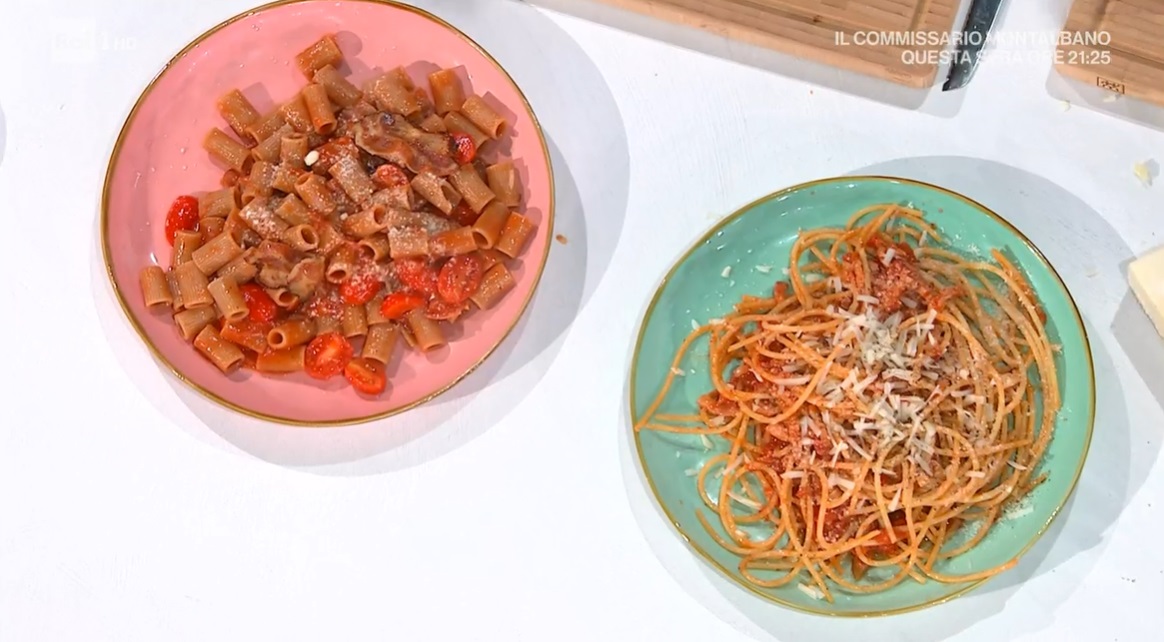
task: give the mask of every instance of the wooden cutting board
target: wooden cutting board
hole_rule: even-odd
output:
[[[1164,0],[1075,0],[1064,29],[1073,42],[1061,43],[1056,54],[1056,67],[1064,74],[1113,92],[1164,105]]]
[[[930,44],[931,37],[923,38],[921,43],[869,42],[882,40],[881,34],[902,33],[949,34],[953,28],[961,0],[599,0],[602,2],[687,26],[703,29],[722,36],[881,78],[913,88],[928,88],[934,84],[940,52],[945,48],[944,43]],[[1141,0],[1145,2],[1164,2],[1160,0]]]

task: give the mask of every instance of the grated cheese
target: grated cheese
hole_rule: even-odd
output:
[[[754,270],[766,274],[771,272],[771,266],[765,265],[756,265]]]
[[[686,372],[683,370],[677,367],[672,367],[670,372],[676,376],[685,376]]]
[[[1016,508],[1008,508],[1003,511],[1003,517],[998,521],[1006,521],[1019,519],[1033,512],[1033,506],[1027,505],[1016,505]]]
[[[320,156],[319,152],[315,150],[310,150],[304,157],[304,162],[307,167],[311,167],[318,161]]]
[[[829,476],[828,481],[830,487],[836,487],[838,486],[842,488],[846,491],[852,491],[855,487],[854,482],[834,474]]]
[[[713,447],[712,443],[708,436],[704,434],[700,434],[699,436],[705,451],[710,451]]]
[[[759,511],[760,507],[759,502],[745,497],[740,497],[740,495],[732,491],[728,491],[728,496],[733,501],[742,506],[746,506],[754,511]]]
[[[966,474],[969,477],[981,479],[986,477],[985,472],[981,471],[967,471]]]
[[[721,277],[724,278],[728,278],[730,275],[732,269],[731,266],[725,266],[721,272]]]
[[[889,512],[896,511],[899,506],[900,501],[904,485],[899,485],[897,490],[888,507]]]
[[[881,260],[882,265],[887,266],[892,262],[894,258],[896,253],[896,248],[891,247],[886,250],[884,255]]]
[[[798,583],[797,588],[811,598],[816,600],[820,600],[824,599],[824,594],[819,589],[819,588],[801,583]]]
[[[1153,183],[1151,173],[1147,162],[1138,162],[1133,165],[1133,172],[1137,179],[1146,187],[1150,187]]]

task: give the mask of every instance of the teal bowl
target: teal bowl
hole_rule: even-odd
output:
[[[632,359],[629,385],[631,426],[636,425],[661,388],[677,349],[693,328],[729,312],[742,295],[769,296],[800,229],[844,225],[852,214],[866,206],[882,203],[911,204],[922,211],[949,244],[972,254],[989,255],[990,249],[1002,249],[1027,276],[1047,314],[1049,339],[1062,348],[1055,356],[1062,404],[1055,423],[1054,435],[1037,473],[1047,472],[1047,478],[968,552],[936,564],[937,571],[950,575],[967,575],[995,567],[1024,555],[1047,529],[1069,498],[1082,471],[1092,435],[1095,406],[1094,372],[1088,341],[1080,313],[1062,279],[1030,240],[1002,217],[971,199],[939,187],[907,179],[869,176],[832,178],[798,185],[764,197],[726,217],[687,250],[667,274],[646,310]],[[774,603],[815,614],[858,617],[896,614],[943,603],[982,584],[985,580],[948,584],[907,580],[887,590],[870,594],[849,593],[834,587],[831,604],[798,588],[797,581],[775,589],[756,587],[741,576],[736,555],[718,545],[699,522],[696,510],[705,510],[691,472],[725,448],[722,442],[710,442],[698,436],[643,430],[633,434],[640,462],[651,491],[670,521],[699,557],[747,590]],[[701,336],[680,366],[691,373],[676,379],[658,412],[694,415],[698,397],[713,387],[706,367],[707,335]],[[707,514],[716,529],[720,520]]]

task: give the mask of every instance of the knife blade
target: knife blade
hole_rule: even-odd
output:
[[[947,78],[942,88],[943,92],[955,90],[963,87],[969,83],[976,69],[989,34],[1000,10],[1003,0],[973,0],[963,26],[961,39]]]

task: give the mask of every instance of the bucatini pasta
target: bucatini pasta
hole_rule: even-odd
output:
[[[319,380],[343,374],[360,393],[380,396],[387,388],[386,369],[399,342],[423,352],[441,349],[450,339],[445,327],[471,310],[493,307],[516,284],[508,263],[521,255],[535,224],[518,211],[523,198],[514,161],[487,147],[508,134],[504,111],[463,87],[454,69],[442,69],[415,80],[399,65],[359,87],[340,72],[345,56],[331,35],[322,37],[293,58],[305,85],[266,114],[260,112],[242,91],[233,89],[214,102],[224,124],[212,128],[202,142],[206,153],[225,171],[219,186],[175,199],[165,219],[165,236],[174,248],[165,265],[149,265],[140,274],[142,297],[150,309],[172,315],[177,332],[224,374],[244,368],[275,376],[303,372]]]

